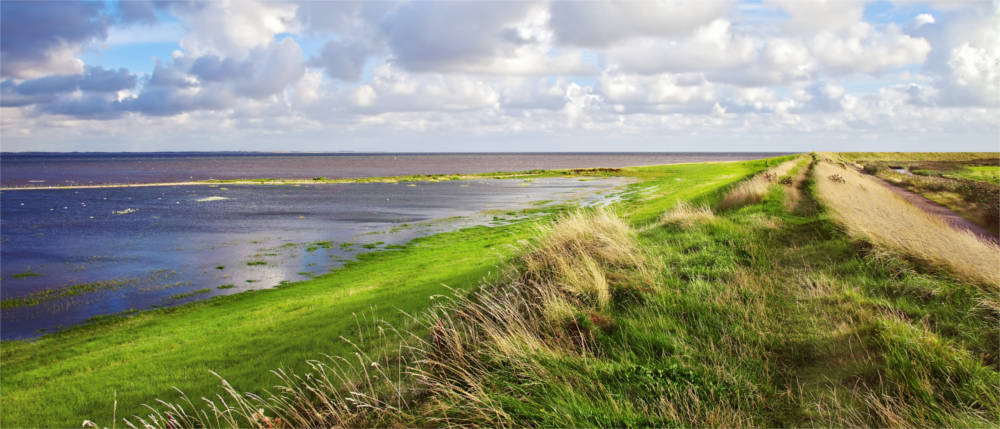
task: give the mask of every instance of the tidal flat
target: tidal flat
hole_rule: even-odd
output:
[[[476,180],[427,182],[319,184],[294,186],[234,185],[3,191],[3,257],[2,339],[28,338],[78,324],[97,316],[168,306],[209,297],[271,287],[325,273],[362,253],[406,243],[414,238],[469,226],[502,222],[524,209],[537,208],[532,202],[589,204],[627,182],[619,177],[582,182],[574,178],[542,178],[528,182],[520,180]]]

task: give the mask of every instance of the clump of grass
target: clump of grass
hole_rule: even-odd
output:
[[[254,266],[265,265],[268,263],[265,261],[248,261],[247,264],[249,266]]]
[[[223,265],[219,265],[215,267],[215,269],[220,270],[224,270],[225,268],[225,266]]]
[[[815,169],[817,197],[831,209],[835,219],[847,228],[852,235],[902,252],[938,266],[946,267],[971,280],[994,287],[1000,286],[1000,247],[979,239],[969,231],[953,228],[941,219],[931,215],[907,202],[882,185],[850,169],[838,168],[826,162],[819,162]],[[832,180],[834,176],[840,177],[844,183]]]
[[[688,228],[697,224],[702,223],[710,222],[716,218],[710,207],[704,206],[696,206],[686,202],[680,202],[671,210],[666,212],[661,218],[661,224],[667,224],[676,225],[684,228]]]
[[[753,177],[738,184],[724,196],[722,200],[719,204],[719,208],[724,210],[741,207],[750,204],[755,204],[762,201],[772,185],[788,174],[801,160],[797,158],[782,163],[754,176]]]
[[[223,290],[226,289],[234,288],[236,286],[233,284],[225,284],[217,287],[217,289]]]

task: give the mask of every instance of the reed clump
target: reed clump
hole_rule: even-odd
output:
[[[969,231],[954,228],[941,219],[927,213],[904,200],[882,185],[850,169],[836,167],[826,162],[819,162],[815,169],[817,197],[830,208],[834,218],[853,235],[942,267],[948,268],[967,279],[996,288],[1000,285],[1000,248],[979,238]]]
[[[695,225],[713,221],[716,217],[711,208],[703,205],[699,206],[693,205],[687,202],[680,202],[672,209],[664,213],[660,220],[660,224],[665,224],[676,225],[685,228],[689,228]]]

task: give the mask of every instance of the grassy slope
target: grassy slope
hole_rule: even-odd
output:
[[[140,413],[139,404],[158,398],[169,400],[176,398],[170,387],[178,386],[193,399],[218,392],[218,380],[208,373],[213,369],[239,388],[257,390],[270,386],[274,381],[268,370],[280,367],[302,369],[304,361],[326,355],[350,355],[351,349],[339,339],[340,335],[355,337],[359,325],[352,316],[378,308],[377,317],[400,327],[408,320],[396,308],[412,313],[430,306],[429,295],[447,292],[442,283],[461,289],[470,288],[514,250],[511,245],[531,234],[531,225],[521,224],[498,228],[476,228],[419,239],[405,250],[380,253],[325,276],[278,289],[226,297],[166,310],[155,311],[44,337],[34,342],[4,342],[2,353],[2,425],[7,426],[76,426],[84,417],[106,422],[112,417],[112,399],[117,391],[119,416]],[[625,173],[646,180],[634,188],[657,186],[656,193],[634,199],[632,220],[638,223],[650,221],[679,200],[702,198],[777,161],[768,160],[737,163],[684,164],[630,169]]]
[[[996,234],[1000,232],[1000,184],[1000,153],[993,152],[945,153],[838,153],[833,157],[864,165],[880,178],[920,194],[926,198],[951,209],[961,216]],[[890,165],[904,167],[917,174],[904,174],[885,168]]]
[[[529,356],[512,354],[507,362],[500,356],[483,388],[501,411],[479,415],[501,415],[519,425],[568,427],[613,426],[988,426],[1000,417],[997,313],[979,303],[988,296],[981,287],[943,272],[849,239],[811,199],[808,182],[802,187],[803,201],[791,211],[785,209],[783,189],[775,187],[764,202],[724,213],[717,218],[693,227],[666,225],[646,229],[638,238],[642,247],[664,263],[661,278],[640,297],[617,302],[605,316],[604,328],[589,327],[599,346],[584,353],[572,350],[543,351]],[[497,422],[472,416],[473,422],[494,426]],[[457,410],[458,403],[437,408]]]

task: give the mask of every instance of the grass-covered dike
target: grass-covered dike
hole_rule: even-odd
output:
[[[497,227],[475,227],[416,240],[403,248],[369,254],[333,273],[276,289],[247,293],[113,319],[24,342],[2,344],[2,426],[76,427],[86,418],[101,425],[165,427],[402,426],[894,426],[991,426],[1000,419],[999,307],[991,271],[997,269],[985,246],[984,262],[956,262],[891,241],[844,208],[868,180],[814,156],[791,156],[759,161],[671,165],[606,172],[639,178],[622,201],[605,209],[552,208],[548,216]],[[914,220],[923,228],[948,227]]]

